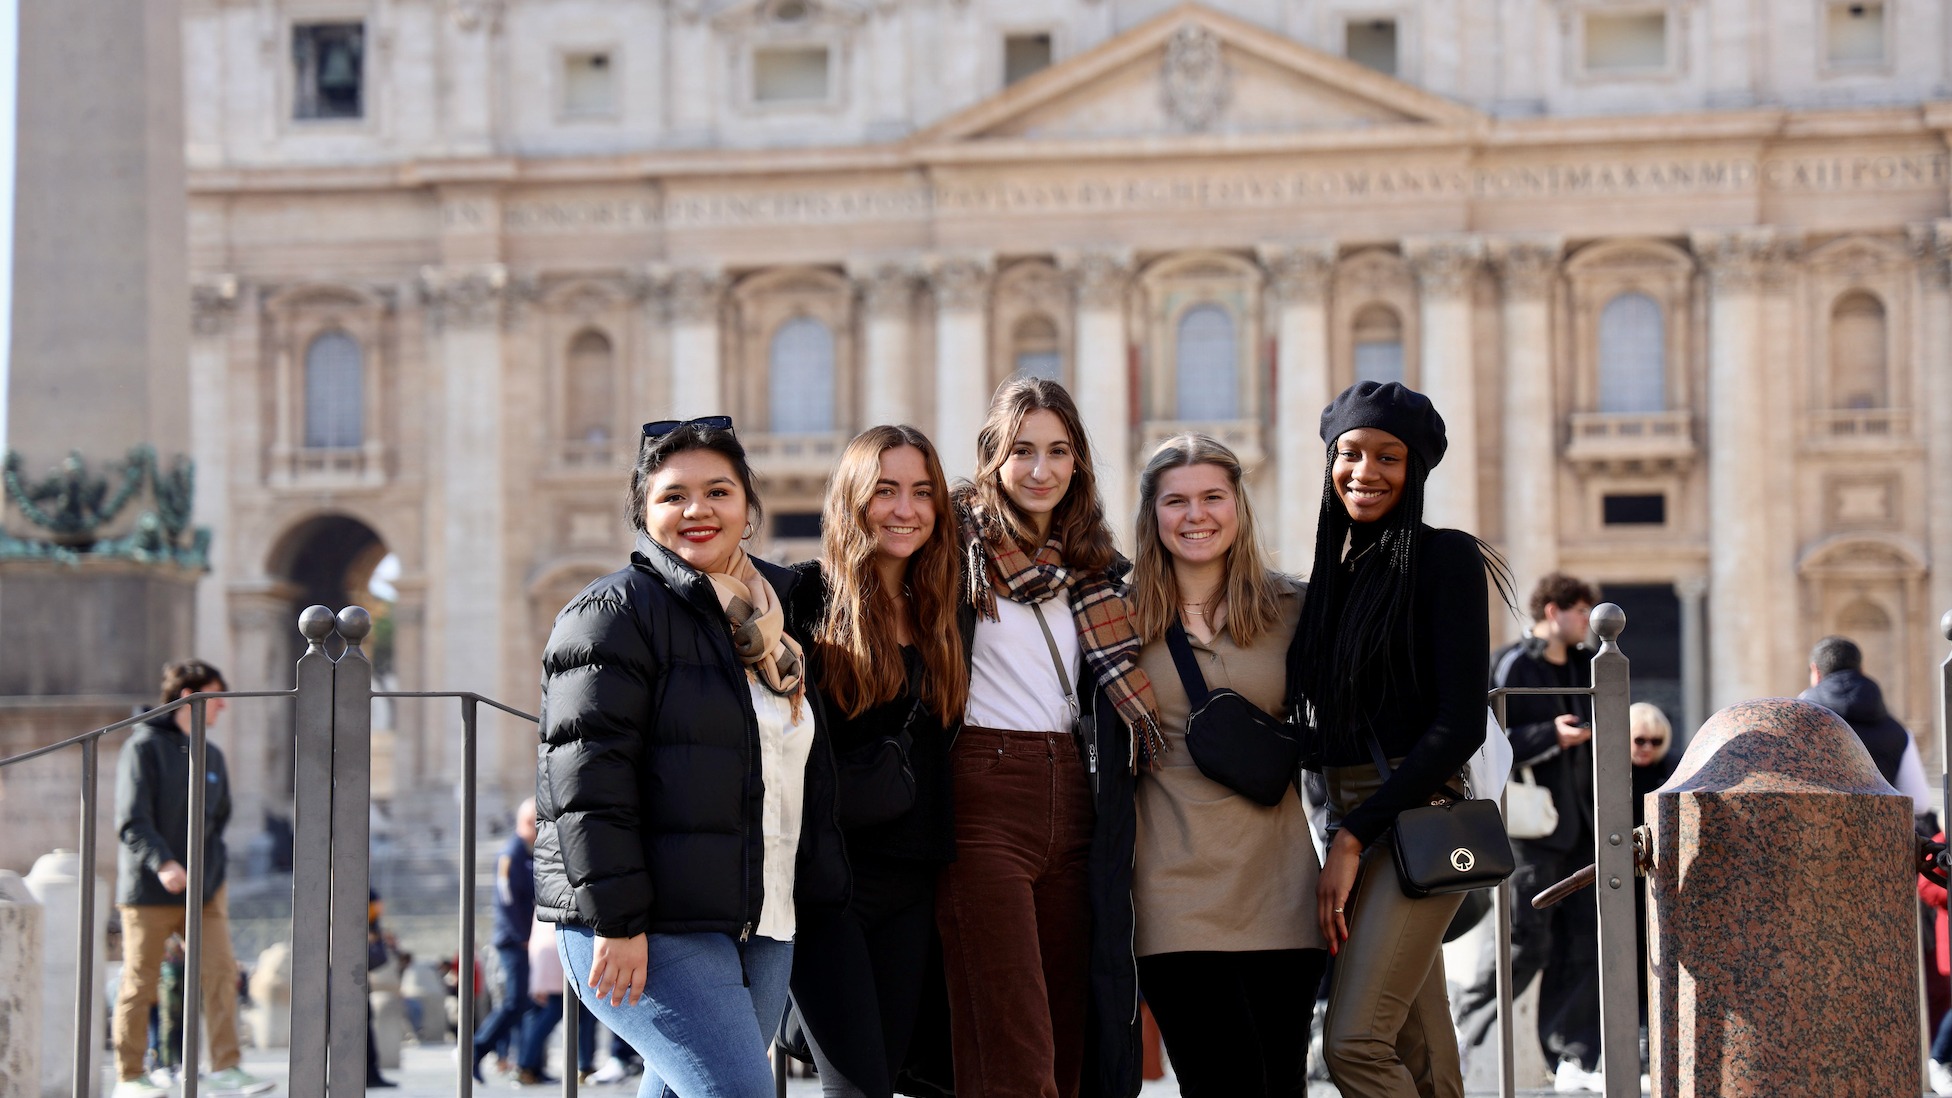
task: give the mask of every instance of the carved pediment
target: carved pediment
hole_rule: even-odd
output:
[[[748,33],[762,29],[789,33],[793,31],[833,25],[852,26],[864,21],[868,14],[865,5],[855,0],[737,0],[711,16],[711,25],[719,31],[729,33]]]
[[[918,135],[919,143],[959,143],[990,140],[1082,140],[1154,137],[1159,134],[1267,135],[1396,127],[1469,128],[1483,120],[1478,112],[1342,58],[1316,50],[1268,30],[1196,4],[1184,4],[1097,47],[1030,78]]]

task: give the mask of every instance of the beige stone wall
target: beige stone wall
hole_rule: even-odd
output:
[[[1262,525],[1283,566],[1306,570],[1322,469],[1314,422],[1325,400],[1353,379],[1363,317],[1393,316],[1407,381],[1440,397],[1455,442],[1432,518],[1474,529],[1512,555],[1522,588],[1554,565],[1602,582],[1672,584],[1681,592],[1690,696],[1702,707],[1801,689],[1807,646],[1825,631],[1859,632],[1900,716],[1921,732],[1932,727],[1936,612],[1952,605],[1951,554],[1952,307],[1946,288],[1947,112],[1905,81],[1937,79],[1909,45],[1871,95],[1912,95],[1893,108],[1699,110],[1749,87],[1690,53],[1687,72],[1630,94],[1519,67],[1495,81],[1448,53],[1460,35],[1519,33],[1413,6],[1407,31],[1419,88],[1309,47],[1340,24],[1271,2],[1238,18],[1192,9],[1146,24],[1106,0],[1059,8],[1057,66],[1001,94],[975,60],[946,55],[926,96],[914,68],[951,26],[1032,26],[1034,14],[1000,5],[816,5],[844,27],[857,79],[895,97],[855,96],[817,123],[748,118],[689,81],[720,73],[740,35],[781,34],[743,6],[672,5],[657,19],[639,5],[393,5],[377,117],[336,135],[237,125],[241,86],[269,87],[277,65],[255,53],[267,8],[193,4],[191,39],[228,26],[230,82],[191,108],[198,367],[226,380],[227,428],[211,455],[224,509],[214,591],[234,661],[271,680],[293,532],[326,513],[357,517],[403,561],[402,687],[474,688],[527,708],[536,701],[536,658],[556,607],[628,551],[619,505],[637,423],[669,414],[734,413],[765,477],[768,552],[806,553],[810,542],[777,538],[779,515],[817,510],[826,471],[848,433],[901,418],[933,433],[952,471],[966,471],[983,402],[1014,358],[1019,321],[1040,314],[1100,451],[1101,477],[1122,526],[1147,441],[1189,427],[1217,433],[1249,458]],[[502,86],[481,116],[420,103],[411,64],[435,40],[446,58],[540,56],[549,48],[700,49],[712,60],[646,88],[627,72],[616,129],[554,128],[542,86]],[[364,350],[369,415],[362,445],[333,465],[291,443],[302,417],[304,340],[326,327],[354,334]],[[834,347],[834,430],[812,436],[771,431],[769,340],[795,316],[826,324]],[[1178,323],[1201,303],[1227,311],[1237,340],[1235,416],[1189,423],[1176,409]],[[1610,410],[1600,381],[1606,309],[1627,294],[1658,309],[1665,371],[1654,407]],[[601,438],[572,416],[571,344],[592,331],[607,345],[614,414]],[[449,781],[458,755],[454,721],[426,717],[400,750],[408,786]],[[525,730],[510,723],[483,742],[491,784],[521,788],[532,763]],[[1720,2],[1676,7],[1696,48],[1745,32]],[[1602,521],[1605,496],[1661,495],[1665,521],[1631,527]],[[1219,49],[1222,92],[1170,60],[1204,42]],[[1548,118],[1501,117],[1475,110],[1516,98],[1556,104]],[[1873,361],[1883,369],[1871,403],[1839,399]],[[1526,49],[1550,52],[1557,26],[1541,17]],[[671,149],[684,134],[709,135],[715,151]],[[1925,5],[1899,4],[1895,18],[1931,20]]]

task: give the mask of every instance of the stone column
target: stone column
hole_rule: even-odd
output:
[[[1505,366],[1502,390],[1502,511],[1505,548],[1516,585],[1521,593],[1557,566],[1558,522],[1558,440],[1562,433],[1552,365],[1551,304],[1563,242],[1556,238],[1513,238],[1498,242],[1493,253],[1504,288],[1503,311]]]
[[[1735,232],[1694,234],[1693,247],[1709,275],[1708,490],[1716,513],[1710,526],[1709,617],[1709,709],[1771,694],[1780,669],[1770,666],[1779,607],[1770,600],[1769,571],[1777,557],[1787,558],[1769,524],[1768,501],[1758,487],[1767,484],[1775,452],[1770,449],[1764,388],[1768,379],[1764,358],[1762,286],[1781,250],[1771,229],[1751,229]]]
[[[434,333],[433,365],[439,374],[436,499],[429,608],[440,626],[434,637],[438,653],[432,663],[442,689],[504,696],[501,655],[508,608],[517,604],[506,583],[505,552],[508,526],[506,477],[499,457],[504,453],[503,342],[501,327],[507,278],[500,265],[474,268],[449,268],[428,272],[427,296]],[[485,728],[479,758],[484,787],[492,781],[499,752],[490,747]]]
[[[1917,354],[1928,367],[1921,372],[1925,385],[1920,397],[1928,458],[1925,476],[1929,599],[1924,628],[1917,637],[1930,657],[1922,662],[1926,669],[1935,669],[1944,652],[1943,639],[1937,628],[1941,615],[1952,609],[1952,221],[1943,220],[1913,230],[1913,242],[1920,260],[1921,344]],[[1935,756],[1947,730],[1942,727],[1926,755]],[[1928,674],[1928,681],[1937,683],[1937,676]]]
[[[282,689],[291,687],[295,661],[304,649],[297,627],[302,590],[278,579],[232,583],[226,590],[225,618],[237,652],[246,661],[240,665],[222,665],[238,689]],[[229,758],[234,801],[233,819],[254,824],[265,814],[277,815],[288,822],[293,819],[295,713],[290,705],[280,703],[258,709],[268,722],[259,735],[238,737]]]
[[[1670,751],[1676,753],[1685,747],[1686,741],[1708,716],[1706,701],[1707,693],[1706,605],[1709,583],[1706,576],[1690,576],[1679,580],[1675,586],[1680,605],[1681,624],[1680,653],[1682,700],[1682,713]]]
[[[1130,251],[1095,251],[1060,257],[1070,276],[1076,295],[1075,348],[1075,397],[1092,450],[1099,489],[1107,518],[1122,552],[1131,553],[1132,514],[1135,506],[1133,395],[1126,328],[1125,295],[1132,269]]]
[[[106,1019],[106,928],[110,902],[110,886],[98,870],[93,879],[83,880],[81,857],[71,850],[57,850],[40,856],[22,881],[40,905],[44,919],[43,942],[45,951],[40,964],[42,1021],[40,1095],[49,1096],[72,1094],[76,1029],[76,995],[83,930],[91,953],[94,977],[88,993],[93,1001],[92,1019]],[[105,1023],[91,1023],[90,1080],[100,1081]],[[93,890],[93,925],[81,928],[82,888]],[[99,1093],[99,1087],[90,1085],[84,1093]]]
[[[1327,300],[1336,258],[1336,245],[1330,240],[1289,245],[1262,245],[1258,253],[1269,272],[1278,302],[1273,446],[1279,495],[1276,505],[1276,564],[1280,569],[1304,577],[1311,573],[1326,458],[1326,446],[1319,438],[1320,414],[1334,396],[1331,390]]]
[[[233,666],[227,597],[222,578],[230,562],[227,555],[230,469],[228,454],[232,433],[226,430],[205,430],[192,433],[191,453],[197,473],[196,492],[192,505],[192,524],[214,530],[210,553],[210,571],[197,582],[194,647],[199,656],[225,669]],[[197,398],[197,420],[212,424],[226,424],[234,421],[228,371],[233,320],[244,292],[235,276],[224,275],[192,287],[192,335],[189,360],[190,385]]]
[[[912,328],[917,271],[911,263],[895,260],[850,265],[850,273],[860,287],[865,309],[865,365],[860,427],[908,423],[915,419],[912,377],[916,369]]]
[[[1414,267],[1420,290],[1420,358],[1418,386],[1433,402],[1446,423],[1448,442],[1447,454],[1431,476],[1426,493],[1425,519],[1431,526],[1456,528],[1476,533],[1483,527],[1479,505],[1477,408],[1472,313],[1472,285],[1485,253],[1480,237],[1458,234],[1405,239],[1404,251]]]
[[[48,953],[47,928],[41,905],[17,873],[0,869],[0,1001],[7,1004],[8,1025],[0,1028],[0,1093],[10,1097],[41,1095],[43,1019],[50,1025],[59,1025],[42,1001],[42,958]],[[63,1052],[71,1063],[72,1052]],[[58,928],[71,934],[71,928]]]
[[[503,81],[498,78],[498,45],[502,37],[503,0],[451,0],[447,6],[451,24],[442,58],[446,71],[441,82],[445,140],[450,154],[488,155],[494,151]]]
[[[723,386],[720,319],[724,279],[715,269],[687,268],[670,272],[665,286],[669,317],[671,346],[669,406],[654,418],[686,418],[729,413]]]
[[[449,722],[428,720],[426,703],[400,702],[394,708],[394,724],[399,747],[396,756],[397,783],[400,790],[420,788],[422,782],[439,783],[454,774],[460,752],[448,753]],[[422,575],[402,575],[395,582],[396,595],[391,612],[394,625],[392,689],[421,690],[438,688],[427,682],[425,653],[428,582]],[[436,730],[430,737],[427,731],[430,725]]]
[[[929,264],[929,277],[936,301],[936,411],[933,437],[947,474],[952,479],[974,475],[976,437],[986,414],[991,391],[988,378],[987,305],[994,259],[986,254],[938,257]]]

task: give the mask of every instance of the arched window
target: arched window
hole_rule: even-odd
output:
[[[1185,420],[1231,420],[1239,417],[1238,344],[1234,321],[1226,310],[1216,305],[1204,304],[1189,309],[1182,315],[1178,325],[1175,362],[1178,418]]]
[[[1610,299],[1601,311],[1598,329],[1599,412],[1606,413],[1652,413],[1666,409],[1665,326],[1661,308],[1654,299],[1640,292],[1627,292]]]
[[[586,329],[576,335],[569,345],[566,366],[565,430],[567,440],[599,446],[611,440],[615,415],[614,355],[611,341],[602,333],[593,329]]]
[[[1396,311],[1384,305],[1370,305],[1359,311],[1354,320],[1353,339],[1354,372],[1356,381],[1404,382],[1404,366],[1402,324]]]
[[[1013,367],[1016,375],[1041,378],[1056,382],[1062,382],[1063,354],[1057,326],[1049,317],[1039,314],[1031,314],[1019,319],[1012,334]]]
[[[321,334],[312,340],[305,353],[304,378],[305,410],[304,446],[310,449],[342,449],[359,447],[364,441],[363,355],[358,342],[345,332],[333,331]]]
[[[1888,384],[1888,332],[1886,311],[1881,301],[1870,293],[1860,291],[1847,294],[1838,300],[1832,310],[1830,334],[1831,398],[1834,407],[1840,409],[1881,409],[1890,407]]]
[[[782,324],[773,335],[769,357],[769,398],[771,431],[783,434],[814,434],[835,431],[835,343],[828,326],[810,317],[797,317]]]

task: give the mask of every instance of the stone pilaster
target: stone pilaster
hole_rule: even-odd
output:
[[[986,315],[994,263],[988,254],[966,254],[932,257],[926,269],[936,305],[936,411],[933,437],[947,475],[953,478],[974,475],[976,437],[986,414],[991,391],[988,378],[987,325]]]
[[[505,554],[509,537],[508,476],[503,464],[506,447],[503,326],[508,276],[499,264],[431,269],[423,273],[422,296],[431,319],[434,346],[430,361],[438,372],[437,441],[429,450],[437,469],[430,556],[430,610],[444,626],[434,638],[432,664],[443,689],[471,691],[498,697],[506,693],[501,655],[504,632],[511,626],[507,610],[520,604],[506,580]],[[487,745],[503,742],[483,736],[480,773],[489,785],[514,763]]]
[[[1564,243],[1558,238],[1528,238],[1497,240],[1491,251],[1502,282],[1505,366],[1501,398],[1503,427],[1502,496],[1504,543],[1516,584],[1522,592],[1557,566],[1558,522],[1557,440],[1561,434],[1560,408],[1554,389],[1551,332],[1551,303]]]
[[[197,582],[194,651],[219,667],[230,668],[233,662],[225,592],[218,577],[226,570],[231,469],[228,456],[231,431],[201,430],[191,432],[191,454],[197,473],[197,489],[192,506],[192,525],[212,529],[211,570]],[[192,319],[189,361],[190,387],[196,395],[196,414],[200,421],[219,425],[232,422],[232,387],[228,381],[231,339],[240,302],[246,296],[235,275],[223,275],[192,286]]]
[[[1927,451],[1926,496],[1929,607],[1924,615],[1925,629],[1915,641],[1931,656],[1924,665],[1932,669],[1945,654],[1944,636],[1937,630],[1941,616],[1952,609],[1952,365],[1952,289],[1952,220],[1913,227],[1911,238],[1919,263],[1921,330],[1920,360],[1932,367],[1922,372],[1924,387],[1922,394]],[[1946,732],[1940,715],[1939,733],[1926,755],[1939,756]]]
[[[1767,493],[1773,460],[1765,388],[1764,291],[1787,252],[1771,230],[1751,229],[1732,232],[1695,233],[1692,244],[1709,277],[1708,485],[1711,510],[1708,607],[1710,676],[1707,708],[1714,711],[1732,703],[1777,693],[1772,684],[1780,681],[1772,640],[1784,617],[1785,605],[1774,600],[1771,578],[1780,560],[1785,575],[1791,571],[1790,547],[1771,525]]]
[[[1425,520],[1432,525],[1478,532],[1482,527],[1478,485],[1478,446],[1476,384],[1473,356],[1472,286],[1484,259],[1484,243],[1477,236],[1460,234],[1405,239],[1403,252],[1413,265],[1420,290],[1421,352],[1418,384],[1444,417],[1449,445],[1442,464],[1432,472],[1426,495]]]
[[[1113,531],[1123,552],[1132,552],[1130,516],[1137,501],[1135,495],[1131,380],[1128,364],[1125,299],[1132,272],[1132,258],[1129,250],[1080,252],[1059,255],[1076,297],[1076,399],[1090,444],[1101,498]]]
[[[1298,244],[1263,244],[1258,251],[1277,298],[1275,408],[1273,437],[1278,491],[1276,512],[1276,566],[1300,577],[1311,573],[1326,460],[1326,445],[1318,438],[1320,414],[1332,398],[1327,310],[1337,251],[1333,241],[1312,241]]]
[[[909,423],[915,418],[913,406],[913,323],[915,294],[919,275],[918,267],[911,261],[889,259],[850,265],[849,272],[859,287],[865,314],[866,372],[862,405],[863,426]]]
[[[1686,737],[1708,718],[1706,607],[1710,581],[1704,576],[1690,576],[1680,579],[1675,586],[1680,605],[1682,706],[1681,719],[1675,723],[1676,738],[1670,745],[1670,752],[1679,752],[1684,749]]]
[[[725,279],[717,270],[702,268],[678,268],[663,272],[660,280],[664,293],[671,339],[668,405],[655,418],[688,418],[726,413],[722,366],[721,319]]]

